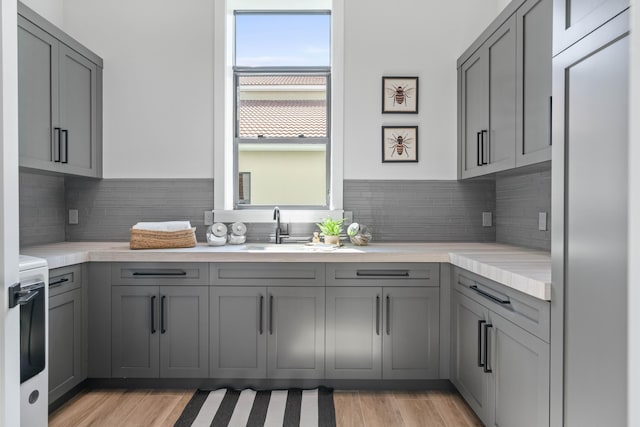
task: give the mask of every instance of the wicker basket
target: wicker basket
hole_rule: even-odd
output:
[[[157,249],[184,248],[193,247],[197,245],[195,234],[196,227],[186,230],[173,231],[169,232],[165,231],[156,231],[135,229],[131,229],[130,244],[130,249]]]

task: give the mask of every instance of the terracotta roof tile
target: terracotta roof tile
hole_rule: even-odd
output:
[[[272,100],[243,100],[240,105],[240,137],[254,137],[261,135],[272,137],[295,137],[302,135],[309,137],[326,137],[326,104],[324,100],[286,100],[282,101]]]
[[[322,85],[322,86],[326,85],[326,77],[324,76],[285,75],[258,75],[254,76],[240,76],[240,86],[273,85]]]

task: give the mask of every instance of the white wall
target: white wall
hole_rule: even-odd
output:
[[[345,0],[345,33],[344,178],[349,179],[456,179],[456,59],[508,2],[504,0],[458,0],[442,1],[406,0],[395,2],[380,0]],[[35,9],[49,18],[56,15],[57,5],[63,1],[64,30],[104,58],[104,174],[106,178],[213,177],[213,0],[178,0],[158,2],[153,0],[28,0]],[[416,116],[381,115],[381,76],[393,74],[416,75],[420,76],[420,114]],[[380,127],[384,124],[418,124],[420,128],[420,162],[416,164],[381,164]]]
[[[17,21],[16,0],[3,0],[0,4],[0,283],[0,357],[0,426],[20,426],[20,408],[19,312],[18,308],[8,309],[8,287],[18,281],[19,224],[18,213],[18,123],[17,111],[18,107],[17,80]]]
[[[23,3],[37,12],[59,28],[64,28],[64,11],[63,6],[64,0],[22,0]]]
[[[456,115],[457,95],[456,59],[499,13],[501,1],[459,0],[438,1],[408,0],[393,2],[385,0],[346,0],[345,5],[345,124],[344,147],[345,160],[344,179],[456,179],[457,127]],[[419,115],[405,115],[381,114],[381,79],[383,75],[419,75]],[[419,163],[381,164],[381,127],[387,125],[406,124],[419,126]]]

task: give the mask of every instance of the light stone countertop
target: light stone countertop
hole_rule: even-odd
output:
[[[213,247],[201,244],[193,248],[148,250],[130,250],[128,242],[63,242],[22,248],[19,253],[47,259],[50,269],[86,262],[376,262],[429,262],[450,263],[534,297],[549,301],[551,293],[551,258],[548,252],[495,243],[373,243],[368,246],[360,247],[349,245],[330,251],[314,250],[303,245],[289,244],[278,245],[266,244],[229,245],[220,247]]]

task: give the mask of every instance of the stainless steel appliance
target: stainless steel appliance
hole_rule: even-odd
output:
[[[21,417],[21,427],[33,427],[46,426],[48,421],[48,266],[46,260],[38,258],[21,255],[19,269],[20,283],[15,286],[14,295],[12,303],[20,306],[20,365],[21,397],[20,413]]]

